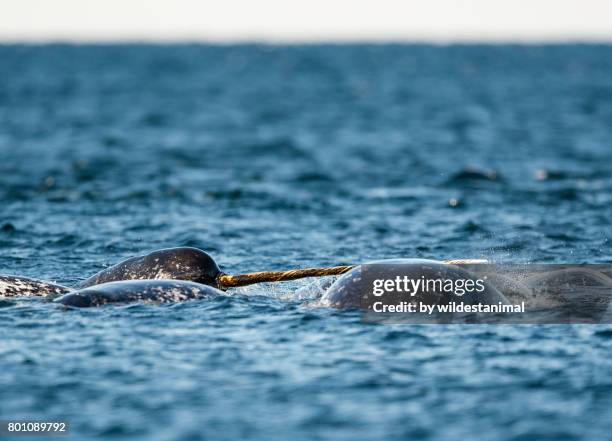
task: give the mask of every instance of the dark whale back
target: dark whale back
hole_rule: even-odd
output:
[[[76,307],[93,307],[108,304],[122,304],[139,302],[146,303],[168,303],[184,301],[194,299],[210,298],[225,293],[213,287],[193,282],[177,280],[130,280],[105,283],[71,292],[54,300],[55,303]]]
[[[77,285],[77,289],[114,281],[146,279],[174,279],[191,281],[217,287],[216,278],[221,271],[211,256],[199,249],[188,247],[180,247],[154,251],[148,254],[131,258],[119,263],[96,274]]]
[[[70,288],[56,284],[31,278],[16,276],[4,275],[0,275],[0,297],[36,296],[51,296],[60,295],[69,292]]]
[[[424,278],[429,279],[435,279],[439,278],[450,279],[477,280],[475,276],[458,266],[430,260],[420,259],[394,259],[371,262],[369,264],[401,265],[402,274],[414,279]],[[338,308],[345,308],[358,309],[362,307],[362,297],[365,293],[362,289],[362,267],[358,266],[336,280],[328,289],[322,297],[321,301],[322,305]],[[481,293],[468,295],[461,297],[461,301],[467,304],[479,303],[488,304],[510,304],[506,297],[495,288],[485,282],[485,290]],[[422,303],[433,304],[441,304],[459,298],[452,294],[446,293],[434,293],[421,299]]]

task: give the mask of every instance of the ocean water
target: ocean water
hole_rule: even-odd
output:
[[[240,272],[351,263],[392,257],[483,258],[502,263],[612,263],[612,45],[514,46],[336,45],[287,46],[121,45],[42,46],[0,46],[0,271],[72,284],[124,258],[165,246],[195,246],[210,252],[226,272]],[[362,323],[359,313],[312,307],[311,300],[321,289],[307,281],[241,288],[220,299],[161,306],[134,305],[70,311],[37,299],[0,300],[0,419],[68,420],[72,439],[201,440],[584,440],[603,441],[612,433],[612,326],[586,326],[381,326]]]

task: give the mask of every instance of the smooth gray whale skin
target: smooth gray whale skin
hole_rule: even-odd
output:
[[[49,282],[25,277],[8,275],[0,275],[0,297],[50,296],[60,295],[69,292],[70,288],[64,286]]]
[[[110,282],[74,291],[57,298],[53,302],[73,307],[96,307],[108,304],[147,303],[170,303],[196,299],[212,298],[218,295],[225,295],[222,291],[212,287],[194,282],[175,280],[138,280]]]
[[[157,250],[142,256],[134,257],[121,262],[98,273],[79,283],[76,288],[82,288],[113,281],[147,279],[174,279],[191,281],[211,286],[218,287],[216,279],[221,272],[219,268],[211,256],[199,249],[190,247],[180,247]]]
[[[399,265],[402,269],[402,274],[414,279],[424,278],[429,279],[435,279],[439,278],[452,279],[476,280],[475,276],[458,266],[446,264],[437,261],[421,259],[393,259],[368,262],[372,264]],[[340,277],[330,286],[321,298],[321,305],[344,309],[362,309],[362,297],[365,293],[362,289],[362,267],[358,266]],[[506,304],[510,303],[505,296],[490,284],[484,283],[485,289],[482,293],[466,295],[460,298],[464,303]],[[419,299],[426,304],[442,304],[459,298],[451,293],[434,293]]]

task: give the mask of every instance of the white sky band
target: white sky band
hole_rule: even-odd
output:
[[[246,41],[294,42],[311,41],[430,41],[438,42],[467,41],[612,41],[612,3],[608,0],[532,0],[528,2],[505,0],[424,0],[416,1],[394,0],[316,0],[293,2],[281,0],[238,1],[160,0],[3,0],[0,16],[0,41]]]

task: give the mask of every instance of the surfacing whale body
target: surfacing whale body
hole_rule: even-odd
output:
[[[147,254],[127,259],[92,276],[76,285],[75,289],[84,288],[109,282],[131,280],[169,279],[190,281],[218,288],[217,277],[222,273],[212,257],[200,249],[189,247],[172,248],[157,250]],[[0,297],[50,296],[52,297],[70,292],[71,288],[48,282],[19,276],[0,275]]]
[[[67,287],[49,282],[39,280],[20,276],[0,275],[0,297],[35,296],[51,296],[60,295],[71,291],[71,289]]]
[[[217,278],[221,273],[220,269],[210,255],[200,249],[189,247],[172,248],[157,250],[142,256],[134,257],[121,262],[98,273],[78,284],[76,288],[82,288],[109,282],[123,280],[156,279],[173,279],[191,281],[211,286],[218,287]]]
[[[57,298],[52,302],[73,307],[94,307],[109,304],[122,304],[139,302],[157,304],[178,302],[196,299],[205,299],[225,294],[223,292],[213,287],[193,282],[178,280],[161,280],[138,280],[109,282],[74,291]]]
[[[214,260],[204,251],[189,247],[179,247],[154,251],[145,255],[130,258],[100,272],[80,283],[73,290],[67,287],[24,277],[8,276],[0,276],[0,297],[39,296],[52,298],[62,295],[54,301],[68,306],[83,307],[101,306],[107,304],[121,304],[138,302],[149,303],[163,303],[176,302],[194,299],[208,298],[223,293],[218,288],[217,278],[221,272]]]
[[[358,266],[339,277],[327,290],[321,298],[320,305],[343,309],[364,309],[362,303],[365,291],[362,287],[362,266]],[[370,264],[384,264],[390,266],[397,265],[402,267],[402,274],[414,279],[419,279],[423,277],[427,279],[451,279],[476,280],[476,277],[469,272],[457,266],[431,260],[421,259],[395,259],[370,262]],[[486,304],[509,304],[508,299],[494,287],[484,282],[485,290],[477,295],[464,296],[461,301],[467,304],[481,303]],[[444,304],[459,299],[451,293],[443,292],[432,292],[420,299],[425,304]]]
[[[589,267],[561,269],[528,275],[521,278],[511,274],[496,273],[496,266],[483,266],[478,269],[460,267],[430,260],[412,259],[396,259],[371,262],[377,264],[402,264],[402,273],[413,279],[424,277],[428,279],[443,278],[473,280],[480,278],[485,280],[485,291],[475,296],[461,296],[461,301],[466,304],[480,303],[494,305],[524,302],[534,308],[543,307],[548,308],[561,306],[574,313],[589,314],[594,317],[605,312],[612,299],[612,279],[604,268],[595,270]],[[365,309],[362,297],[366,291],[362,289],[362,267],[358,266],[340,277],[324,292],[319,302],[320,305],[342,309]],[[458,298],[448,293],[437,293],[419,299],[423,304],[443,304]]]

